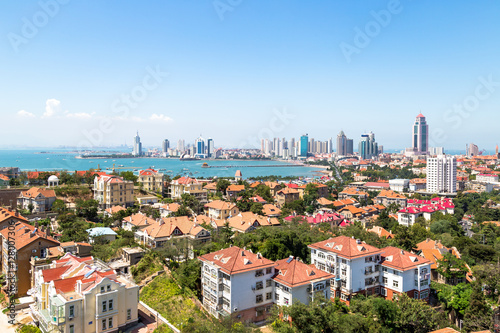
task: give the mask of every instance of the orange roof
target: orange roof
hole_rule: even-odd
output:
[[[136,213],[123,219],[123,222],[127,222],[130,223],[135,226],[144,226],[152,224],[156,222],[156,220],[152,218],[147,217],[147,216],[140,213]]]
[[[28,220],[22,216],[17,213],[14,212],[2,207],[0,207],[0,222],[2,222],[12,217],[22,221],[28,222]]]
[[[35,198],[41,195],[47,198],[54,197],[56,197],[55,192],[54,190],[50,189],[44,189],[36,187],[33,187],[26,191],[21,192],[21,196],[27,198]]]
[[[231,185],[227,187],[227,191],[230,192],[240,192],[245,190],[245,186],[243,185]]]
[[[107,210],[104,210],[110,214],[114,214],[120,211],[126,210],[126,208],[122,206],[118,205],[105,209]]]
[[[195,236],[201,231],[205,229],[194,222],[187,216],[181,216],[179,217],[174,217],[164,218],[159,221],[152,224],[146,227],[144,232],[152,238],[158,238],[169,237],[173,236],[176,229],[180,231],[181,235],[191,235]]]
[[[268,182],[264,182],[264,185],[268,186],[270,189],[274,189],[275,187],[280,186],[280,184],[276,182],[266,181]]]
[[[458,331],[452,328],[448,327],[446,328],[445,328],[437,330],[430,332],[428,333],[460,333],[460,331]],[[474,332],[477,333],[481,333],[479,332]],[[488,330],[487,332],[489,332]]]
[[[258,215],[251,212],[242,212],[237,215],[227,219],[230,228],[235,229],[240,232],[245,232],[252,227],[265,226],[273,226],[280,225],[279,220],[274,217],[272,218]]]
[[[352,205],[358,202],[356,200],[352,198],[348,198],[348,199],[341,200],[337,200],[333,202],[334,207],[336,208],[349,205]]]
[[[187,177],[182,177],[175,180],[171,182],[174,184],[181,184],[183,185],[196,184],[199,182],[195,179]]]
[[[410,183],[419,184],[426,184],[426,178],[415,178],[410,180]]]
[[[325,198],[321,197],[322,198],[318,198],[317,201],[319,205],[324,206],[329,205],[333,205],[334,202]]]
[[[242,249],[234,246],[198,257],[199,260],[215,264],[224,272],[230,275],[276,266],[274,262],[263,257],[259,254],[255,254],[248,250]]]
[[[291,288],[311,283],[311,282],[320,280],[331,279],[335,276],[319,269],[318,269],[313,265],[308,265],[292,257],[292,260],[288,259],[277,260],[275,269],[278,273],[272,278],[277,282],[285,285]]]
[[[390,246],[382,249],[383,253],[382,254],[382,265],[404,271],[415,268],[417,266],[424,264],[431,264],[431,261],[421,256],[403,250],[395,247]]]
[[[256,188],[259,184],[260,186],[261,182],[257,181],[255,183],[254,181],[251,185],[250,183],[250,188]]]
[[[365,212],[365,210],[351,205],[349,205],[344,207],[338,212],[341,212],[347,210],[351,212],[351,214],[355,215],[360,214],[364,214]]]
[[[342,257],[347,258],[353,258],[360,257],[377,254],[381,253],[381,250],[373,246],[367,244],[356,239],[345,236],[340,236],[323,241],[309,245],[308,247],[315,249],[319,249],[335,253]]]
[[[160,207],[168,211],[174,212],[174,213],[178,211],[178,210],[181,206],[180,204],[176,203],[168,203],[170,204],[166,204],[162,206]]]
[[[1,179],[5,181],[9,181],[10,180],[9,177],[6,176],[2,174],[0,174],[0,179]]]
[[[498,221],[483,221],[482,224],[493,224],[497,226],[497,227],[500,226],[500,222]]]
[[[356,187],[348,187],[344,189],[340,194],[343,194],[351,196],[368,196],[368,193],[365,192],[360,190]]]
[[[268,216],[279,215],[281,214],[281,209],[280,209],[275,206],[271,204],[264,204],[263,207],[263,211],[264,215]]]
[[[15,238],[15,245],[18,251],[19,250],[28,245],[36,241],[40,241],[42,239],[52,242],[54,245],[59,245],[59,242],[46,234],[39,229],[26,223],[17,221],[15,225],[15,230],[13,231],[8,228],[3,228],[0,232],[5,239]],[[11,235],[12,232],[16,232],[14,236]]]
[[[220,200],[214,200],[205,205],[206,208],[211,208],[217,210],[230,210],[236,207],[237,206],[233,203]]]
[[[204,186],[204,189],[209,190],[216,190],[217,188],[217,183],[215,182],[211,182],[213,183],[209,183]]]
[[[407,199],[404,195],[397,193],[391,190],[382,190],[377,197],[378,198],[383,198],[400,199]]]
[[[394,238],[394,234],[393,234],[382,227],[378,226],[374,226],[373,228],[367,230],[367,231],[375,233],[380,237],[384,237],[388,239],[390,239]]]
[[[286,187],[277,192],[277,195],[282,195],[295,194],[299,194],[299,192],[298,190]]]

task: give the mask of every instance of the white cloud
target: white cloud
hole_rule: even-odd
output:
[[[58,112],[60,111],[60,101],[56,99],[48,99],[46,102],[45,111],[43,115],[43,117],[49,117],[53,116]]]
[[[172,118],[169,117],[162,114],[152,114],[149,119],[153,121],[159,121],[168,122],[172,121]]]
[[[85,119],[90,119],[94,116],[95,112],[89,113],[81,112],[83,113],[66,113],[66,117],[70,118]]]
[[[17,112],[17,115],[21,117],[32,118],[36,116],[33,113],[25,111],[26,110],[21,110]]]

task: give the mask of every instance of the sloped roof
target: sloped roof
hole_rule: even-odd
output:
[[[418,266],[424,264],[432,264],[429,260],[423,257],[416,254],[411,253],[395,247],[387,247],[382,249],[382,265],[392,268],[395,268],[402,271],[413,269]]]
[[[207,208],[211,208],[217,210],[230,210],[236,207],[236,206],[234,203],[228,202],[221,200],[215,200],[205,204],[206,209]]]
[[[277,282],[292,288],[295,287],[308,284],[314,281],[316,281],[335,278],[333,275],[318,269],[313,265],[308,265],[292,257],[292,261],[290,258],[279,260],[276,263],[275,270],[278,272],[272,278]]]
[[[56,196],[55,191],[52,189],[44,189],[36,187],[33,187],[26,191],[21,192],[22,197],[29,198],[35,198],[41,195],[47,198],[57,197]]]
[[[339,236],[327,240],[312,244],[308,246],[309,248],[318,249],[335,253],[345,258],[350,258],[363,257],[368,255],[372,255],[381,253],[381,250],[373,246],[367,244],[363,242],[358,242],[356,239],[345,236]]]
[[[259,254],[255,254],[248,250],[242,249],[235,246],[230,247],[198,257],[199,260],[212,263],[218,266],[224,272],[230,275],[271,267],[275,266],[274,262],[263,257]]]

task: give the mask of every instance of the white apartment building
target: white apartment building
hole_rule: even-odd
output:
[[[417,218],[423,215],[423,212],[417,207],[408,207],[398,211],[398,220],[399,224],[409,227],[416,223]]]
[[[117,273],[105,264],[90,257],[80,258],[67,253],[60,259],[54,261],[49,265],[39,267],[35,272],[35,282],[31,292],[35,301],[30,307],[32,317],[39,325],[43,332],[91,333],[114,332],[137,323],[138,317],[139,287],[125,276]]]
[[[427,159],[427,182],[426,191],[430,193],[456,193],[457,183],[457,162],[455,156],[443,155],[435,157],[431,157]]]
[[[478,182],[493,183],[497,183],[499,178],[498,175],[494,174],[479,174],[477,175],[476,176],[476,181]]]
[[[234,246],[198,257],[202,264],[201,273],[203,305],[211,314],[217,318],[221,315],[232,315],[243,322],[262,322],[268,317],[271,307],[274,302],[274,284],[272,278],[275,273],[276,263],[248,250]]]
[[[380,295],[390,299],[397,294],[406,293],[411,297],[417,297],[424,300],[428,300],[430,281],[430,261],[417,255],[392,247],[380,249],[355,239],[344,236],[340,236],[310,245],[311,253],[311,260],[317,268],[335,275],[334,281],[331,285],[331,298],[337,297],[349,304],[353,294]]]
[[[98,201],[101,208],[106,209],[116,205],[127,207],[133,206],[134,202],[134,185],[132,181],[125,181],[122,177],[114,176],[105,176],[94,177],[93,193],[94,191],[94,199]]]
[[[335,276],[318,269],[313,265],[308,265],[297,259],[290,257],[289,258],[277,261],[275,269],[276,273],[273,279],[275,286],[275,304],[282,306],[288,306],[297,301],[307,305],[317,297],[321,297],[326,299],[330,299],[330,282]]]

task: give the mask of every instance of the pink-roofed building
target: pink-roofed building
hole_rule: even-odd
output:
[[[32,317],[40,324],[40,328],[45,332],[53,331],[64,332],[112,332],[125,329],[136,324],[138,320],[138,297],[139,287],[125,275],[118,274],[108,266],[100,261],[96,261],[91,257],[80,258],[68,253],[60,259],[53,261],[48,267],[35,271],[35,283],[31,291],[35,303],[30,305]]]
[[[479,182],[484,182],[489,183],[494,182],[498,182],[498,175],[494,174],[483,174],[485,173],[476,175],[476,181]]]

